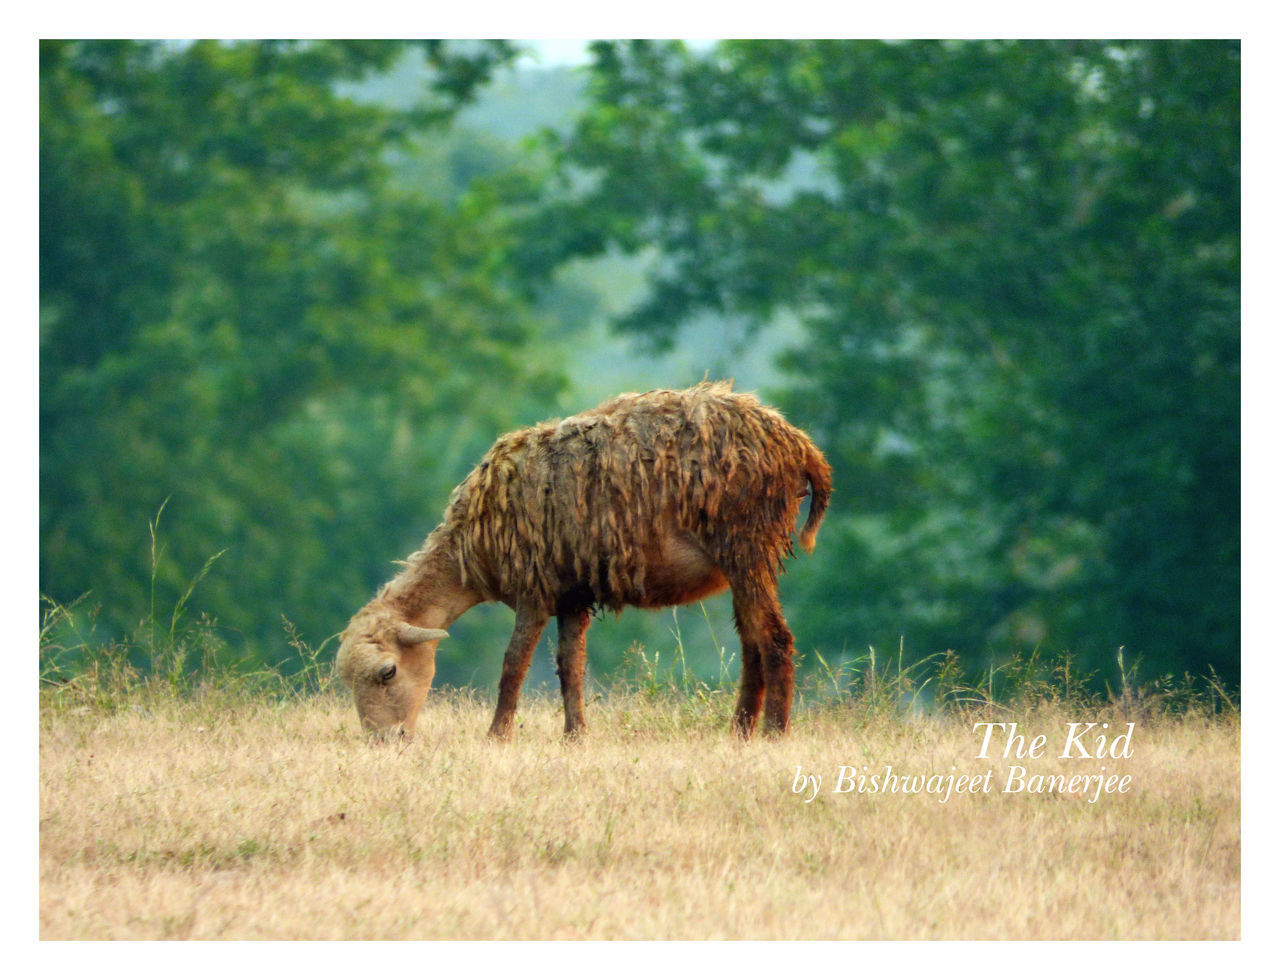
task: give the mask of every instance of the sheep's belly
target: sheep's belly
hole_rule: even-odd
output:
[[[665,537],[659,550],[648,557],[638,594],[624,597],[627,604],[645,608],[656,608],[690,603],[722,591],[730,585],[724,574],[695,540],[688,535]]]

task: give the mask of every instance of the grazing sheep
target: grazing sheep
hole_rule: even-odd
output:
[[[689,603],[730,587],[742,654],[742,672],[733,728],[749,738],[764,707],[766,733],[783,733],[789,725],[793,683],[793,637],[785,622],[776,590],[783,557],[794,554],[790,541],[802,498],[812,489],[809,513],[798,542],[810,552],[831,493],[830,466],[807,436],[750,395],[732,392],[731,383],[711,382],[686,389],[624,394],[582,414],[516,431],[501,437],[453,493],[442,520],[402,571],[355,615],[343,634],[336,669],[352,691],[365,730],[411,733],[433,678],[436,646],[450,623],[480,601],[501,601],[516,609],[515,627],[505,655],[491,737],[509,738],[521,686],[543,628],[554,614],[558,625],[557,661],[565,712],[565,732],[573,736],[584,728],[582,691],[586,634],[593,608],[659,607]]]

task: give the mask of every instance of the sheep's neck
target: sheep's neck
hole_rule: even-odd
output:
[[[480,595],[462,585],[456,561],[446,543],[433,534],[421,550],[410,557],[405,569],[384,588],[381,598],[396,608],[406,622],[429,628],[445,628],[466,611],[481,601]]]

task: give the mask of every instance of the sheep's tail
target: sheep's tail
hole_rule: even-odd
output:
[[[814,550],[818,530],[828,505],[832,489],[831,468],[822,454],[817,448],[811,445],[809,457],[805,465],[805,472],[811,491],[810,506],[808,516],[799,536],[799,544],[807,554]]]

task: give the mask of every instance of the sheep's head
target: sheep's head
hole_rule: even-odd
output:
[[[420,710],[430,688],[435,670],[435,652],[438,641],[448,635],[444,630],[419,627],[404,622],[392,611],[372,603],[356,615],[343,633],[336,661],[337,673],[353,692],[356,709],[362,725],[367,732],[378,735],[396,734],[411,735]]]

